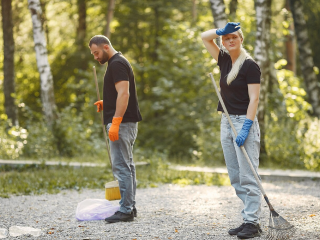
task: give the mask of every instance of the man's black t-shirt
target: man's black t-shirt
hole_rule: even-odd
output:
[[[230,71],[232,67],[232,61],[230,56],[226,51],[220,50],[218,58],[218,65],[220,68],[221,75],[220,78],[220,87],[221,95],[227,110],[229,114],[240,115],[246,115],[248,107],[250,100],[248,92],[248,84],[260,84],[260,80],[261,74],[259,67],[254,60],[250,58],[245,60],[236,78],[232,81],[230,85],[227,84],[227,76]],[[217,110],[224,112],[220,102],[219,102]]]
[[[133,71],[131,66],[127,59],[119,52],[114,55],[108,60],[108,66],[104,77],[103,98],[103,102],[104,124],[106,125],[112,122],[116,109],[117,92],[115,86],[116,83],[120,81],[129,81],[129,94],[130,94],[127,108],[123,118],[122,122],[138,122],[142,120],[140,112],[137,98],[135,81]]]

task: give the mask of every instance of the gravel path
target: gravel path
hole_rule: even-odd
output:
[[[240,211],[242,207],[240,201],[236,196],[232,187],[228,186],[222,187],[201,185],[183,187],[167,184],[157,188],[137,189],[137,202],[138,216],[134,222],[109,224],[104,221],[76,221],[75,216],[75,210],[79,202],[87,198],[104,199],[104,190],[64,191],[55,195],[27,196],[16,196],[8,199],[0,198],[0,228],[7,229],[12,226],[23,226],[41,229],[42,233],[41,237],[34,237],[30,234],[17,237],[8,237],[7,239],[105,239],[151,240],[178,239],[184,240],[191,239],[238,239],[228,235],[227,230],[241,224]],[[296,226],[297,231],[292,239],[320,239],[320,181],[304,181],[302,182],[264,182],[263,184],[270,200],[277,212]],[[266,235],[266,228],[269,210],[264,202],[261,223],[264,231],[262,237],[254,239],[264,239]]]

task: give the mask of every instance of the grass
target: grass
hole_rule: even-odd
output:
[[[42,164],[40,165],[29,165],[14,167],[0,166],[0,197],[7,198],[13,195],[37,195],[46,193],[53,194],[57,193],[62,190],[69,189],[81,190],[85,188],[96,189],[103,188],[105,183],[114,180],[110,168],[87,167],[77,168],[66,166],[46,166]],[[160,184],[169,183],[184,185],[196,184],[219,185],[229,185],[230,183],[227,174],[202,173],[185,171],[178,171],[170,169],[168,164],[159,159],[154,160],[156,161],[151,161],[149,166],[137,166],[137,188],[156,187]]]

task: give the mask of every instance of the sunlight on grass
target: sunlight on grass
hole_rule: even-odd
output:
[[[12,195],[38,195],[46,193],[53,194],[57,193],[62,190],[70,189],[79,190],[86,188],[95,189],[104,188],[105,182],[112,181],[113,177],[110,168],[87,167],[75,168],[66,166],[25,165],[27,166],[12,167],[4,166],[0,167],[0,197],[6,198]],[[182,186],[203,184],[210,185],[230,185],[227,175],[210,173],[203,173],[184,171],[178,171],[170,169],[166,163],[161,161],[161,159],[157,159],[156,161],[152,161],[149,165],[143,166],[137,166],[137,188],[156,187],[160,184],[169,183],[178,184]]]

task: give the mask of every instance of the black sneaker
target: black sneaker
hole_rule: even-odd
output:
[[[131,212],[133,212],[133,216],[136,217],[137,217],[137,211],[136,207],[133,207],[133,211]]]
[[[237,237],[241,239],[247,239],[256,237],[260,236],[260,234],[262,231],[259,225],[260,224],[255,225],[251,223],[245,223],[243,230],[237,233]]]
[[[231,235],[237,235],[237,233],[242,231],[244,227],[245,223],[243,223],[243,224],[238,227],[238,228],[231,229],[227,232]]]
[[[132,221],[134,220],[134,216],[132,211],[130,214],[126,214],[119,211],[118,210],[115,214],[105,219],[105,221],[110,222],[108,223],[124,222]]]

